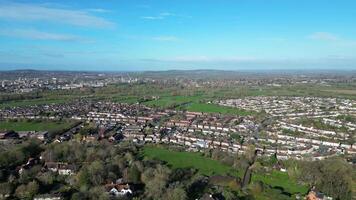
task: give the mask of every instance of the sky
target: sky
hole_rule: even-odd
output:
[[[27,69],[56,70],[117,71],[211,69],[230,70],[356,70],[356,0],[350,0],[89,0],[45,0],[0,0],[0,70]]]

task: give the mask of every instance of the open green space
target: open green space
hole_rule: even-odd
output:
[[[273,187],[283,187],[285,191],[286,191],[292,194],[299,193],[303,194],[307,193],[308,189],[305,185],[302,185],[297,183],[290,178],[287,173],[282,172],[278,171],[273,171],[272,173],[268,174],[256,174],[252,176],[252,181],[260,181]]]
[[[166,149],[162,147],[148,146],[144,146],[144,156],[151,159],[156,159],[164,161],[173,168],[195,168],[199,170],[199,172],[205,175],[222,174],[226,174],[229,172],[233,172],[233,170],[230,166],[224,165],[215,160],[210,159],[202,156],[198,153],[190,152],[182,152],[170,150]]]
[[[152,106],[156,107],[165,108],[174,106],[178,106],[184,104],[192,102],[196,102],[202,99],[203,98],[199,95],[195,95],[197,96],[166,96],[159,98],[159,99],[146,102],[144,104],[148,106]]]
[[[87,88],[68,90],[61,90],[47,91],[24,95],[20,94],[4,94],[0,95],[0,108],[9,107],[48,104],[61,104],[70,102],[76,99],[83,98],[97,100],[106,100],[116,102],[132,104],[139,102],[151,107],[181,109],[190,111],[245,115],[252,113],[235,108],[229,108],[216,105],[208,104],[209,101],[232,98],[242,98],[250,96],[306,96],[335,97],[356,99],[355,90],[356,86],[351,84],[349,85],[338,85],[326,86],[307,84],[297,84],[290,86],[227,86],[206,88],[204,87],[180,87],[176,85],[166,85],[146,83],[144,84],[116,84],[107,86],[102,88]],[[148,99],[159,98],[154,100]]]
[[[62,104],[69,101],[67,100],[69,99],[51,99],[41,98],[39,99],[24,100],[18,101],[13,101],[2,103],[0,104],[0,108],[11,107],[15,107],[30,106],[35,105],[52,104]]]
[[[199,153],[193,152],[183,152],[171,150],[165,148],[160,146],[145,146],[144,148],[143,155],[148,158],[153,159],[158,159],[167,162],[167,164],[173,168],[186,168],[191,167],[197,169],[201,173],[207,175],[212,175],[214,174],[219,175],[234,174],[242,179],[243,173],[242,171],[238,171],[229,166],[223,164],[218,161],[207,158],[203,156]],[[289,177],[287,173],[277,171],[273,171],[268,174],[253,174],[252,181],[261,181],[273,187],[282,187],[287,192],[293,194],[298,193],[305,194],[307,191],[307,187],[303,185],[297,183]]]
[[[132,104],[136,103],[140,101],[140,98],[135,96],[130,96],[122,97],[124,96],[119,96],[117,97],[113,97],[112,100],[114,102],[121,103]]]
[[[74,122],[56,121],[7,121],[0,121],[0,130],[5,130],[24,131],[46,131],[59,130],[69,128],[74,125]]]
[[[324,86],[309,84],[295,84],[297,85],[277,86],[248,86],[226,87],[214,89],[211,89],[207,92],[211,94],[212,97],[217,98],[239,98],[251,96],[304,96],[327,97],[336,97],[345,98],[356,99],[354,92],[356,88],[356,86],[352,85],[340,85]]]
[[[356,95],[356,91],[355,89],[351,90],[353,89],[333,89],[329,90],[324,90],[325,92],[338,94],[347,95]]]
[[[187,104],[186,108],[188,111],[197,112],[216,113],[226,114],[241,115],[243,116],[248,115],[252,115],[256,113],[249,111],[248,111],[241,109],[223,106],[215,105],[217,104],[198,103],[193,103],[188,105]]]
[[[202,95],[196,95],[194,96],[168,96],[162,97],[159,99],[145,102],[144,104],[148,106],[158,107],[163,108],[176,108],[182,110],[186,110],[194,112],[217,113],[225,114],[242,115],[251,115],[256,113],[252,112],[241,109],[229,107],[216,105],[217,104],[204,103],[202,102],[208,101],[209,97],[206,97]]]

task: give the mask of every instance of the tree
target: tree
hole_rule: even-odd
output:
[[[90,189],[88,193],[89,193],[90,199],[101,200],[109,200],[110,198],[109,199],[109,194],[107,193],[106,192],[104,187],[100,186],[99,187],[95,187],[91,189]]]
[[[81,192],[78,192],[73,194],[72,193],[71,200],[79,200],[86,199],[87,194],[86,196],[85,194]]]
[[[13,185],[10,183],[6,182],[4,183],[0,183],[0,199],[2,199],[2,197],[5,197],[11,194],[13,190]]]
[[[169,200],[186,200],[188,198],[185,190],[181,187],[177,187],[172,189],[167,190],[166,195],[167,196],[166,199]]]
[[[309,162],[300,162],[301,173],[298,179],[312,186],[316,186],[317,189],[337,199],[341,199],[346,200],[351,199],[352,193],[352,176],[350,176],[352,173],[352,168],[344,160],[337,158],[333,159],[328,159],[323,161]]]
[[[167,182],[169,179],[170,171],[167,167],[160,165],[156,165],[156,169],[150,168],[145,171],[142,176],[142,180],[145,184],[146,185],[145,190],[146,195],[151,198],[156,199],[162,199],[162,195],[165,193]]]
[[[255,182],[249,185],[249,188],[251,192],[251,194],[257,195],[261,193],[262,191],[263,193],[264,187],[264,186],[263,182],[259,181]]]
[[[36,181],[32,181],[26,185],[21,185],[18,187],[17,188],[15,192],[15,196],[21,199],[32,199],[35,194],[37,194],[38,190],[39,190],[39,186],[37,182]]]
[[[135,166],[137,165],[135,165],[131,166],[128,170],[128,182],[135,183],[139,183],[140,181],[141,174],[137,167]]]
[[[316,185],[316,183],[320,182],[322,178],[322,175],[320,170],[321,166],[321,161],[310,162],[306,161],[300,163],[301,169],[301,173],[299,177],[299,180],[306,183],[311,187]]]
[[[55,179],[55,175],[54,173],[49,171],[50,172],[46,172],[42,173],[38,176],[37,177],[37,178],[42,184],[47,185],[52,185],[54,183]]]
[[[329,195],[330,195],[337,199],[351,199],[352,195],[352,176],[349,175],[352,173],[352,168],[348,166],[346,162],[342,160],[338,159],[332,160],[327,160],[323,164],[321,170],[322,175],[322,179],[318,182],[316,186],[322,191]]]
[[[27,141],[22,144],[21,144],[3,152],[0,152],[0,168],[7,168],[15,166],[17,166],[26,162],[29,157],[36,157],[42,150],[40,146],[41,146],[38,140],[32,139],[28,141]]]
[[[29,169],[23,170],[23,171],[20,175],[18,181],[21,183],[27,183],[31,181],[32,180],[37,177],[38,173],[41,171],[42,167],[41,165],[36,165]]]
[[[90,175],[87,168],[85,167],[83,167],[79,172],[77,175],[77,186],[80,188],[88,188],[90,184]]]
[[[90,164],[88,168],[88,172],[90,179],[91,184],[94,185],[101,185],[105,179],[106,177],[106,172],[104,164],[100,161],[97,160]]]

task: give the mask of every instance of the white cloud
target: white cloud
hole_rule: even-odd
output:
[[[141,4],[136,6],[140,8],[145,8],[146,9],[151,8],[151,6],[146,4]]]
[[[107,13],[112,12],[110,10],[98,8],[93,8],[89,9],[86,9],[87,11],[97,13]]]
[[[162,16],[175,16],[175,14],[168,12],[163,12],[158,15]]]
[[[157,37],[153,37],[152,39],[158,41],[178,41],[179,39],[177,37],[173,36],[155,36]]]
[[[327,32],[316,32],[312,34],[311,33],[308,38],[316,40],[331,41],[337,41],[341,39],[337,36],[331,33]]]
[[[268,37],[264,38],[258,38],[258,40],[266,42],[286,42],[287,40],[286,38],[272,37]]]
[[[34,30],[14,29],[10,29],[12,30],[0,30],[0,35],[11,37],[15,37],[20,38],[38,40],[45,40],[64,41],[84,41],[83,38],[73,35],[64,34],[52,33],[45,32]]]
[[[341,46],[344,47],[355,47],[356,45],[356,40],[349,39],[341,37],[332,33],[326,32],[316,32],[308,36],[309,40],[310,39],[322,41],[329,42],[335,45]]]
[[[73,25],[77,26],[92,27],[100,28],[111,27],[115,24],[103,18],[95,16],[91,14],[87,11],[81,10],[76,10],[61,8],[56,8],[43,5],[14,3],[12,4],[0,4],[0,18],[5,19],[23,21],[44,21],[56,23],[61,23]]]
[[[271,58],[236,56],[224,56],[220,57],[204,56],[183,56],[179,57],[140,59],[141,64],[146,64],[146,66],[155,66],[167,69],[167,65],[172,69],[215,69],[236,70],[240,69],[247,70],[274,70],[279,69],[290,70],[319,69],[337,69],[341,70],[346,69],[355,69],[356,63],[356,58],[354,57],[337,56],[331,57],[295,57],[287,58],[285,57]]]
[[[141,18],[141,19],[150,20],[160,20],[165,18],[161,16],[144,16],[142,17]]]
[[[169,17],[173,17],[186,18],[191,18],[191,16],[179,15],[174,13],[166,12],[162,12],[157,15],[149,16],[142,16],[141,19],[150,20],[161,20],[165,19]]]
[[[162,59],[162,60],[176,62],[209,62],[213,63],[218,62],[240,62],[251,61],[255,61],[259,60],[259,59],[252,57],[237,56],[225,57],[221,57],[203,56],[178,56],[178,57]]]

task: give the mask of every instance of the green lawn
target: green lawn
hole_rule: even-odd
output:
[[[233,170],[230,166],[224,165],[216,161],[202,156],[198,153],[190,152],[182,152],[169,150],[162,147],[146,146],[144,148],[144,156],[151,159],[158,159],[164,161],[173,168],[190,168],[190,167],[198,169],[200,173],[205,175],[220,174],[226,174],[229,172],[233,172]]]
[[[273,187],[283,187],[285,191],[286,191],[292,194],[297,193],[301,193],[303,194],[307,193],[308,189],[305,185],[297,184],[295,181],[291,180],[287,173],[282,172],[278,171],[274,171],[270,174],[256,174],[252,176],[252,181],[261,181]]]
[[[178,105],[193,102],[197,102],[203,98],[199,95],[195,95],[197,96],[166,96],[162,97],[159,99],[146,102],[144,104],[148,106],[152,106],[164,108],[167,108],[174,105]]]
[[[28,106],[35,105],[52,104],[62,104],[69,101],[69,99],[49,99],[42,98],[38,99],[27,100],[19,101],[14,101],[3,103],[0,104],[0,108],[11,107],[17,107]]]
[[[116,96],[118,97],[113,97],[112,100],[113,102],[122,103],[133,104],[139,102],[140,98],[135,96]]]
[[[47,131],[63,129],[71,127],[73,123],[66,122],[52,121],[45,121],[41,122],[33,121],[27,122],[25,121],[11,122],[0,121],[0,130],[5,130],[24,131]]]
[[[177,151],[169,150],[163,147],[155,146],[145,146],[143,152],[144,156],[151,159],[156,159],[164,161],[173,168],[185,168],[190,167],[198,169],[201,174],[207,175],[218,174],[216,175],[234,174],[242,178],[244,172],[240,171],[238,172],[231,167],[223,164],[218,161],[214,160],[204,157],[199,153],[191,152],[181,152]],[[267,174],[253,174],[252,181],[261,181],[273,187],[282,187],[287,192],[292,194],[299,193],[305,194],[307,191],[307,187],[303,185],[297,183],[293,180],[290,179],[287,173],[276,171],[271,172],[273,173]]]
[[[245,116],[246,115],[250,115],[254,114],[254,112],[248,111],[241,109],[223,106],[220,106],[215,104],[197,103],[193,103],[185,107],[189,111],[196,112],[215,113],[228,114],[241,115]]]
[[[201,101],[206,100],[203,96],[199,95],[194,95],[196,96],[169,96],[161,97],[160,99],[156,100],[149,101],[144,103],[145,105],[150,106],[164,108],[168,108],[172,106],[177,106],[177,108],[194,112],[216,113],[226,114],[243,115],[250,115],[255,113],[248,111],[246,111],[241,109],[222,106],[217,105],[213,104],[201,103]]]

